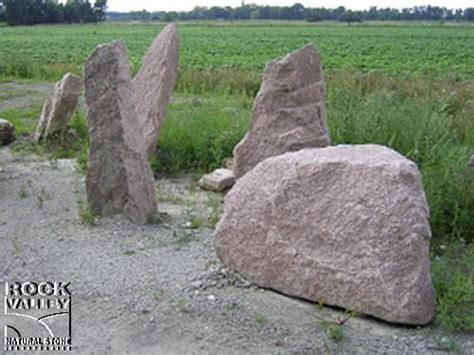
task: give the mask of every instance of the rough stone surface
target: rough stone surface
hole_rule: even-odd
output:
[[[35,141],[39,142],[42,139],[54,133],[62,130],[66,128],[77,106],[82,87],[81,79],[71,73],[67,73],[55,86],[53,96],[47,99],[43,107],[42,113],[34,137]]]
[[[135,223],[143,224],[156,214],[157,210],[153,175],[147,160],[143,139],[136,115],[133,90],[129,69],[129,64],[125,46],[120,42],[113,42],[108,44],[99,45],[87,60],[84,71],[85,94],[90,141],[88,168],[86,187],[89,206],[99,214],[108,215],[122,212]]]
[[[178,66],[179,46],[179,39],[175,23],[166,26],[153,42],[145,56],[141,68],[133,80],[136,98],[136,108],[142,131],[145,137],[145,145],[148,156],[154,153],[160,129],[162,125],[169,101],[176,82]]]
[[[233,171],[225,168],[220,168],[209,174],[204,175],[199,181],[199,186],[204,189],[214,191],[220,192],[224,190],[233,186],[235,182]]]
[[[377,317],[390,322],[413,324],[426,324],[433,318],[435,301],[430,275],[429,246],[431,233],[428,221],[429,213],[418,170],[415,164],[389,148],[374,145],[328,147],[319,149],[309,148],[265,160],[239,180],[226,197],[224,215],[217,227],[215,244],[218,256],[226,264],[260,286],[271,288],[286,294],[341,307]]]
[[[0,119],[0,144],[5,145],[9,144],[14,141],[15,128],[13,124],[9,121],[4,119]]]
[[[263,75],[262,85],[254,105],[250,130],[234,150],[235,163],[234,172],[238,179],[264,159],[291,151],[296,151],[306,147],[324,147],[330,145],[326,119],[326,94],[325,83],[322,70],[321,58],[314,45],[310,44],[268,64]]]
[[[233,157],[229,157],[229,158],[224,159],[222,166],[223,167],[225,168],[233,171],[234,169],[234,159]]]

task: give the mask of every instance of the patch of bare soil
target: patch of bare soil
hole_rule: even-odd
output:
[[[54,85],[53,83],[30,83],[8,82],[0,83],[0,111],[5,111],[13,109],[26,109],[32,106],[42,105],[47,97],[52,93]]]

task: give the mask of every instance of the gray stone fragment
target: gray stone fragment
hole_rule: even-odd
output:
[[[13,124],[9,121],[4,119],[0,119],[0,144],[5,145],[9,144],[14,141],[15,132],[15,128]]]
[[[233,171],[225,168],[220,168],[209,174],[204,175],[199,181],[199,185],[202,189],[220,192],[224,190],[233,186],[235,182]]]

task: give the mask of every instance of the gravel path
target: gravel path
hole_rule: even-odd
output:
[[[7,147],[0,150],[0,255],[2,288],[5,281],[70,281],[73,298],[73,354],[105,354],[128,353],[133,354],[246,353],[299,354],[332,353],[356,354],[379,353],[399,354],[416,353],[444,353],[449,349],[468,354],[474,347],[474,336],[447,336],[430,327],[421,329],[393,326],[368,318],[352,317],[342,327],[335,324],[346,317],[344,311],[315,305],[257,288],[220,265],[212,249],[213,237],[212,229],[205,227],[208,216],[215,214],[221,199],[220,195],[199,191],[191,178],[161,179],[157,185],[157,196],[160,201],[161,222],[145,226],[135,226],[120,216],[100,219],[96,226],[85,226],[78,216],[79,205],[85,201],[83,177],[75,172],[73,161],[46,162],[31,156],[14,156]],[[339,343],[329,337],[331,327],[342,330],[343,338]]]

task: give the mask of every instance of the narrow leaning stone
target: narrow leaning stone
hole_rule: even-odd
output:
[[[131,220],[136,223],[143,224],[156,214],[157,210],[155,198],[154,179],[146,156],[143,138],[136,115],[134,100],[134,93],[129,70],[129,64],[125,46],[120,42],[113,42],[108,44],[99,45],[87,60],[84,71],[85,94],[90,141],[88,168],[86,183],[88,202],[91,208],[99,214],[104,215],[123,213]]]
[[[47,99],[43,107],[42,113],[33,139],[37,142],[53,134],[66,128],[77,106],[82,87],[80,78],[70,73],[66,73],[60,81],[56,83],[52,97]]]
[[[291,151],[296,151],[306,147],[324,147],[330,145],[330,140],[327,127],[326,108],[326,91],[321,62],[321,58],[314,45],[310,44],[289,54],[284,57],[268,63],[263,76],[261,88],[256,98],[254,105],[250,130],[244,138],[234,149],[235,164],[234,171],[236,178],[241,177],[264,159]]]
[[[169,101],[176,82],[178,66],[179,46],[179,40],[177,30],[175,24],[168,24],[156,38],[150,47],[144,58],[143,63],[139,71],[133,80],[136,97],[136,108],[141,128],[145,138],[145,146],[148,156],[152,155],[155,151],[160,129],[163,123]]]
[[[418,169],[415,164],[389,148],[373,145],[310,148],[266,159],[237,181],[226,197],[224,214],[216,229],[215,244],[218,257],[226,264],[260,286],[271,288],[286,294],[353,310],[395,323],[424,324],[430,322],[434,315],[435,298],[430,275],[429,246],[431,234],[428,219],[429,212]]]

